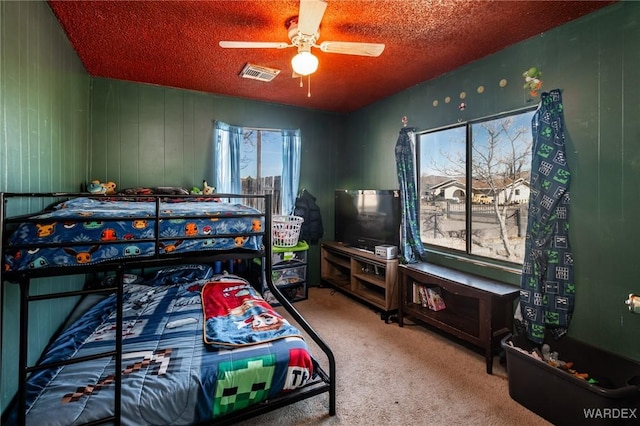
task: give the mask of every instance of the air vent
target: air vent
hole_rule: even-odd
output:
[[[259,66],[252,64],[247,63],[241,72],[240,75],[242,78],[253,79],[261,81],[268,82],[274,79],[280,72],[280,70]]]

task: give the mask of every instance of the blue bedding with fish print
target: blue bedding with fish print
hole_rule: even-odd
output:
[[[206,250],[261,249],[264,218],[258,210],[242,204],[221,202],[211,198],[165,199],[159,202],[124,199],[79,197],[58,204],[51,210],[29,217],[14,230],[9,239],[9,250],[4,255],[4,270],[11,271],[61,266],[89,265],[132,257],[146,257]]]

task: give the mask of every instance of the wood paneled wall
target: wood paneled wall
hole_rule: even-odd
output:
[[[300,188],[305,188],[315,196],[324,220],[333,222],[333,196],[337,170],[335,150],[342,142],[346,119],[343,115],[246,100],[178,89],[131,83],[116,80],[96,78],[92,81],[90,167],[89,179],[115,181],[119,188],[143,186],[163,186],[200,187],[204,178],[213,185],[214,179],[212,142],[214,119],[237,125],[261,128],[301,129],[302,143]],[[309,284],[319,285],[319,248],[312,245],[309,254]],[[325,232],[325,238],[332,239],[332,229]]]
[[[2,125],[0,133],[0,191],[7,192],[77,191],[86,175],[88,146],[90,79],[55,17],[45,2],[1,1],[0,6],[0,121]],[[14,283],[2,287],[2,342],[0,382],[0,411],[4,410],[17,388],[18,318],[18,287]],[[64,299],[54,304],[36,303],[30,312],[29,361],[35,362],[54,331],[59,327],[74,304],[76,299]],[[69,284],[69,280],[39,280],[33,286],[33,292],[56,291],[66,287],[61,282]],[[15,214],[42,207],[28,202],[12,203],[8,205],[9,214]],[[83,280],[71,280],[71,286],[81,286]]]
[[[180,90],[89,77],[45,2],[4,2],[0,2],[0,155],[0,190],[5,191],[75,190],[88,179],[114,180],[120,187],[174,185],[190,187],[213,177],[211,142],[214,119],[255,127],[301,128],[303,140],[301,185],[315,195],[323,215],[326,240],[333,237],[333,192],[335,188],[397,188],[393,151],[403,115],[409,117],[409,125],[422,130],[527,106],[534,102],[522,88],[522,72],[535,64],[543,71],[544,89],[561,88],[564,96],[568,160],[572,173],[571,240],[575,256],[577,280],[576,313],[569,332],[575,337],[640,361],[640,316],[629,314],[623,302],[629,292],[640,292],[634,269],[640,230],[636,219],[640,210],[640,126],[639,117],[640,73],[640,3],[622,2],[407,90],[347,116]],[[2,361],[0,407],[3,411],[16,388],[16,288],[3,288]],[[59,305],[32,311],[36,321],[30,352],[34,358],[69,308]],[[317,247],[311,247],[310,283],[318,283]],[[464,91],[467,107],[463,112],[457,108]],[[54,288],[60,284],[50,280],[40,286]],[[504,78],[508,84],[502,88],[498,83]],[[434,256],[434,261],[449,262]]]
[[[425,130],[537,104],[539,98],[533,100],[523,88],[523,72],[535,65],[543,72],[544,90],[561,89],[563,95],[567,160],[572,173],[570,223],[576,275],[576,309],[569,331],[573,337],[640,361],[640,315],[630,314],[624,302],[630,292],[640,293],[637,276],[640,204],[640,84],[640,2],[620,2],[435,79],[421,84],[356,112],[348,118],[348,144],[340,145],[338,185],[346,187],[397,187],[393,151],[404,114],[409,118],[409,126]],[[480,273],[485,272],[474,266],[432,253],[431,261]],[[466,108],[462,111],[458,108],[463,92]],[[519,284],[519,275],[504,278]],[[508,84],[499,86],[502,79]]]
[[[332,152],[334,142],[342,134],[345,118],[340,115],[170,88],[132,83],[115,80],[97,78],[92,81],[90,167],[90,179],[108,180],[116,182],[119,188],[142,186],[201,186],[203,178],[212,184],[214,179],[212,141],[214,120],[221,120],[235,125],[270,128],[300,128],[302,133],[301,185],[318,192],[333,186],[335,171]]]

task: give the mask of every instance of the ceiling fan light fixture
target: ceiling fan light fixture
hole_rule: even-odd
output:
[[[296,55],[292,58],[291,62],[293,70],[298,74],[302,76],[309,75],[313,73],[317,70],[319,61],[317,57],[312,54],[308,51],[301,51]]]

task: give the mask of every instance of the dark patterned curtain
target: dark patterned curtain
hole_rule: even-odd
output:
[[[403,127],[400,132],[395,148],[396,165],[400,191],[402,212],[401,239],[400,247],[401,255],[406,263],[415,263],[425,259],[425,251],[420,238],[418,219],[418,200],[416,186],[414,145],[412,140],[415,129],[411,128]]]
[[[565,141],[563,127],[563,106],[560,91],[557,89],[541,95],[541,103],[532,120],[533,146],[532,154],[531,185],[524,261],[521,280],[520,301],[520,311],[515,318],[521,322],[520,327],[525,330],[529,339],[537,343],[542,343],[547,329],[557,339],[566,333],[574,309],[575,287],[573,269],[573,258],[570,247],[568,218],[570,198],[569,193],[570,175],[565,154]]]

